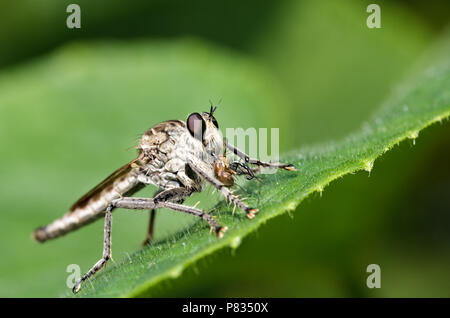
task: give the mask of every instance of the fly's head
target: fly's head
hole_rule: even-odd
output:
[[[223,147],[223,141],[222,136],[219,130],[219,126],[217,121],[213,115],[216,107],[211,106],[210,111],[201,113],[194,113],[189,116],[186,123],[186,126],[189,131],[190,135],[201,143],[204,148],[205,152],[209,155],[215,157],[222,153]]]

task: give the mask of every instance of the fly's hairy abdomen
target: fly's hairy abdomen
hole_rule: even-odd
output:
[[[89,192],[77,201],[64,216],[45,226],[40,227],[35,230],[33,234],[34,239],[40,242],[44,242],[50,239],[57,238],[82,226],[90,223],[104,216],[105,210],[112,201],[121,197],[131,195],[142,188],[142,184],[137,181],[137,172],[139,168],[136,167],[136,163],[141,157],[121,167],[117,170]]]

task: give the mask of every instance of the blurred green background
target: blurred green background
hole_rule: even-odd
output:
[[[41,245],[31,240],[31,230],[62,215],[74,201],[119,166],[135,157],[134,147],[141,133],[162,120],[186,118],[189,113],[208,109],[210,100],[220,103],[217,115],[221,127],[280,127],[281,152],[320,142],[339,139],[362,125],[445,29],[449,22],[450,4],[446,1],[380,1],[382,29],[367,29],[366,22],[368,1],[129,1],[77,1],[81,8],[81,29],[66,29],[66,8],[72,1],[49,0],[33,1],[1,1],[0,28],[0,297],[52,297],[64,295],[67,264],[79,264],[85,271],[100,257],[102,249],[103,223],[98,222],[57,240]],[[371,175],[361,172],[336,181],[326,188],[322,196],[314,195],[301,204],[295,212],[273,220],[247,239],[234,251],[225,250],[199,262],[176,280],[168,281],[149,291],[149,296],[346,297],[450,297],[450,170],[450,126],[444,123],[426,130],[415,143],[406,142],[376,161]],[[114,213],[113,238],[113,256],[117,261],[140,247],[146,231],[148,214],[122,211]],[[194,220],[166,211],[158,213],[156,238],[163,238]],[[366,266],[373,263],[380,264],[382,273],[382,289],[366,288]],[[219,199],[208,192],[189,199],[187,203],[200,202],[206,209]],[[154,189],[145,189],[141,195],[151,195]]]

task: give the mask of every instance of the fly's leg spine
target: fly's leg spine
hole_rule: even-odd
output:
[[[210,183],[221,192],[229,203],[230,204],[232,203],[237,206],[241,209],[246,212],[247,217],[251,219],[255,217],[255,215],[259,210],[255,208],[250,207],[242,201],[227,188],[223,183],[211,176],[206,172],[202,169],[196,166],[193,162],[189,162],[189,165],[191,168],[193,170],[203,178]]]
[[[233,214],[236,206],[237,206],[244,211],[249,219],[253,219],[255,216],[259,211],[257,208],[252,208],[250,207],[241,200],[224,186],[220,189],[222,193],[230,203],[234,204],[233,212]]]

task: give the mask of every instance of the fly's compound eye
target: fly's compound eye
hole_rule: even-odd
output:
[[[202,116],[198,113],[193,113],[188,117],[187,122],[187,127],[189,131],[192,136],[200,141],[203,141],[204,134],[206,129],[206,124]]]

